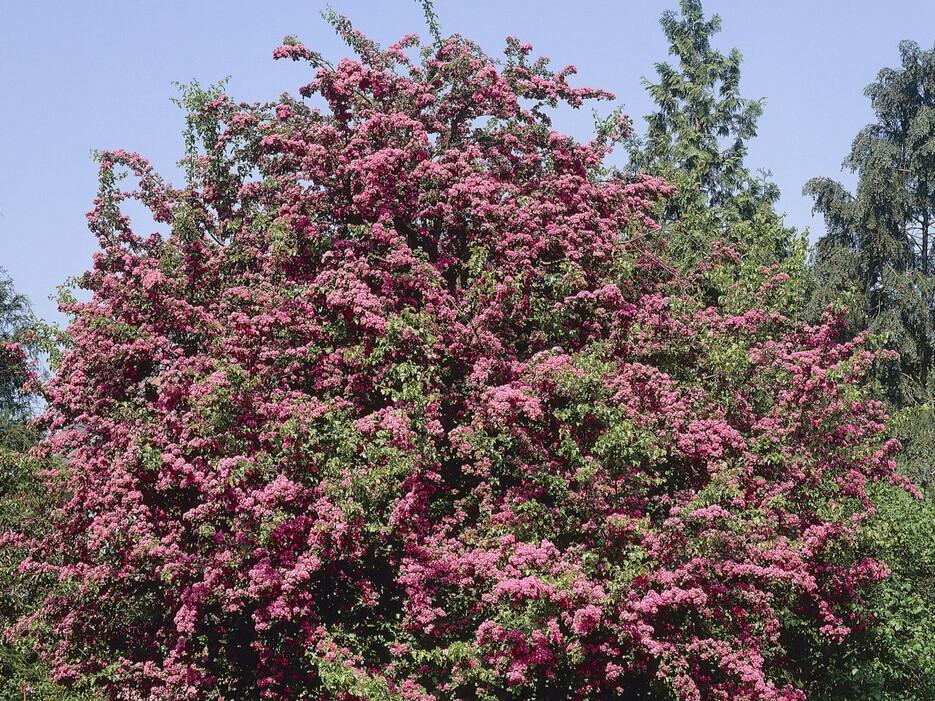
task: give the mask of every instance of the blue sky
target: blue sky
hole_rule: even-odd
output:
[[[83,220],[97,187],[91,149],[123,147],[146,155],[163,174],[175,179],[181,148],[182,113],[169,100],[177,94],[172,81],[211,83],[230,75],[229,93],[247,101],[270,99],[307,81],[303,66],[271,61],[271,51],[287,33],[298,35],[304,43],[334,60],[346,52],[319,15],[325,0],[247,2],[240,0],[83,0],[77,3],[46,0],[5,0],[0,7],[0,262],[45,319],[63,320],[48,297],[62,281],[87,269],[96,245]],[[898,65],[898,41],[912,38],[928,49],[935,39],[935,2],[928,0],[781,0],[706,0],[705,11],[721,13],[725,24],[717,43],[725,50],[736,45],[744,54],[742,90],[745,96],[768,98],[758,138],[752,145],[748,164],[771,170],[783,193],[780,205],[791,225],[822,231],[800,189],[814,175],[840,176],[840,164],[856,132],[872,117],[862,89],[883,65]],[[500,50],[507,35],[516,35],[559,64],[574,63],[579,69],[578,84],[610,89],[638,123],[651,107],[640,78],[653,76],[653,63],[666,57],[666,45],[657,21],[662,10],[676,6],[676,0],[469,0],[436,0],[443,31],[469,35],[492,53]],[[413,0],[332,0],[332,6],[370,35],[387,43],[412,30],[425,35],[420,6]],[[587,111],[559,115],[557,126],[584,139],[589,135],[592,117]]]

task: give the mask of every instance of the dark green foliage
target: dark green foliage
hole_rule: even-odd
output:
[[[880,584],[866,606],[866,627],[849,638],[843,649],[826,650],[816,670],[811,698],[912,700],[935,699],[935,503],[931,497],[935,478],[935,379],[932,372],[935,317],[935,270],[932,235],[935,213],[935,48],[924,52],[915,42],[900,43],[901,67],[883,69],[865,90],[876,119],[859,132],[843,165],[859,178],[853,193],[831,178],[813,178],[803,188],[825,220],[828,233],[815,246],[810,314],[817,316],[828,304],[844,304],[854,333],[865,331],[897,354],[877,371],[878,393],[891,403],[890,431],[904,446],[900,456],[901,470],[928,492],[920,501],[893,489],[881,489],[875,495],[879,516],[864,529],[865,547],[892,568],[892,576]]]
[[[0,442],[19,441],[17,437],[9,434],[18,434],[21,423],[31,415],[31,398],[21,390],[26,378],[25,369],[17,353],[4,350],[7,344],[29,342],[32,314],[26,299],[15,291],[12,282],[4,270],[0,267]]]
[[[859,177],[853,194],[831,178],[814,178],[807,183],[803,192],[814,199],[814,210],[824,215],[828,233],[816,244],[814,311],[835,300],[847,305],[854,329],[867,329],[900,355],[879,377],[887,396],[895,410],[912,407],[911,414],[896,420],[900,436],[909,443],[907,464],[910,476],[926,484],[932,477],[920,465],[917,440],[932,445],[925,435],[927,422],[916,419],[931,415],[935,379],[932,372],[935,299],[932,228],[935,223],[935,48],[925,51],[911,40],[900,43],[901,67],[882,69],[866,90],[876,119],[859,132],[843,165]]]
[[[12,282],[4,270],[0,267],[0,450],[5,453],[25,451],[34,441],[33,432],[29,425],[33,412],[33,399],[24,388],[28,375],[26,364],[29,356],[35,356],[37,349],[34,318],[27,299],[16,292]],[[6,494],[8,485],[8,469],[0,472],[0,495]]]
[[[705,20],[700,0],[680,0],[681,15],[669,10],[662,15],[661,24],[670,44],[669,53],[679,59],[676,66],[661,61],[655,65],[659,82],[644,81],[657,106],[657,111],[647,116],[647,136],[631,148],[631,162],[634,169],[665,175],[680,188],[668,204],[667,219],[671,221],[700,208],[736,209],[749,218],[761,203],[774,201],[779,194],[776,187],[752,176],[744,163],[748,141],[756,135],[757,121],[762,112],[763,101],[742,98],[739,93],[741,53],[735,48],[726,56],[711,45],[712,38],[721,28],[721,18],[717,15]]]
[[[860,621],[842,645],[815,646],[805,660],[808,698],[814,701],[844,701],[870,699],[877,701],[929,701],[935,697],[935,538],[932,533],[935,520],[935,503],[930,499],[916,499],[902,490],[882,485],[875,490],[874,500],[878,508],[878,516],[867,527],[861,547],[889,565],[891,576],[876,586],[864,605]]]
[[[0,449],[0,533],[11,531],[25,531],[32,533],[46,525],[52,516],[46,488],[39,477],[41,465],[30,459],[16,446],[2,445]],[[0,643],[0,701],[20,701],[25,698],[55,701],[78,701],[93,698],[78,691],[67,690],[51,682],[48,669],[33,650],[30,641],[26,639],[13,643],[3,639]],[[0,551],[0,628],[5,628],[31,609],[47,584],[30,577],[24,577],[18,573],[17,567],[22,555],[19,548],[6,544]],[[29,439],[31,431],[24,427],[17,435],[16,442]]]
[[[660,22],[670,45],[668,52],[678,60],[674,65],[663,62],[656,63],[657,82],[644,81],[658,109],[647,117],[646,136],[630,141],[630,169],[661,176],[677,188],[660,213],[672,257],[686,274],[697,275],[700,262],[725,247],[742,263],[736,267],[738,279],[752,270],[760,276],[764,267],[774,265],[792,266],[796,275],[804,275],[804,242],[785,226],[773,206],[779,194],[777,187],[761,175],[751,173],[745,163],[748,141],[755,136],[763,101],[742,98],[739,91],[741,53],[735,48],[725,55],[711,44],[722,23],[718,15],[706,20],[700,0],[680,0],[680,13],[665,11]],[[717,281],[704,280],[711,304],[724,307],[735,279]],[[749,296],[741,301],[750,304]]]

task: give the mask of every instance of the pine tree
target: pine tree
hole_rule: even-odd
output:
[[[763,101],[742,98],[739,93],[741,54],[735,47],[726,55],[712,46],[712,38],[721,30],[721,18],[717,14],[706,20],[700,0],[680,0],[681,15],[669,10],[662,15],[661,25],[670,45],[669,53],[679,59],[676,66],[663,62],[655,64],[659,82],[643,81],[659,109],[647,117],[647,135],[631,152],[631,162],[637,169],[669,175],[671,180],[681,186],[679,192],[669,203],[668,217],[674,219],[701,207],[749,206],[763,201],[772,202],[778,195],[777,188],[754,179],[744,164],[748,141],[756,135],[758,119],[762,113]]]
[[[814,308],[818,309],[837,299],[847,303],[854,329],[867,329],[900,355],[879,377],[893,408],[901,411],[893,425],[909,445],[912,476],[926,483],[932,476],[925,457],[935,450],[935,438],[928,435],[935,378],[933,374],[933,331],[935,327],[935,271],[932,233],[935,219],[935,46],[924,52],[914,41],[900,43],[901,68],[883,68],[865,91],[876,119],[858,133],[843,166],[859,178],[854,193],[830,178],[813,178],[803,191],[814,199],[814,210],[824,215],[827,231],[816,247]]]
[[[736,47],[725,54],[713,46],[713,38],[721,30],[721,18],[716,14],[706,20],[700,0],[680,0],[680,12],[666,11],[660,21],[676,63],[656,63],[657,82],[643,81],[656,105],[656,111],[646,116],[646,134],[630,142],[630,169],[661,176],[676,187],[675,194],[668,199],[660,216],[672,255],[686,275],[695,275],[710,268],[703,261],[726,251],[732,265],[721,268],[721,279],[704,280],[710,302],[715,306],[740,309],[751,302],[744,280],[761,279],[762,268],[780,265],[796,282],[790,287],[805,288],[805,240],[785,225],[774,207],[779,195],[778,187],[768,180],[768,174],[752,173],[745,163],[749,141],[755,136],[764,101],[744,98],[739,93],[741,54]],[[788,306],[795,308],[799,303],[787,298]]]

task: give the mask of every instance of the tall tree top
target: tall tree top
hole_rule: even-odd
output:
[[[927,231],[932,219],[935,168],[935,48],[925,52],[913,41],[902,41],[899,47],[902,65],[898,68],[883,68],[865,90],[874,112],[874,121],[858,132],[843,166],[860,177],[854,194],[830,178],[814,178],[805,186],[805,193],[815,199],[815,210],[824,214],[828,227],[828,236],[823,245],[842,245],[857,249],[877,249],[897,270],[917,269],[923,272],[931,271]]]
[[[858,132],[842,165],[859,177],[853,192],[829,177],[810,179],[803,192],[814,199],[814,210],[824,215],[828,233],[817,244],[816,261],[820,283],[815,293],[820,305],[847,293],[854,327],[870,329],[900,353],[900,371],[886,382],[897,407],[930,400],[935,387],[931,370],[935,357],[932,340],[935,329],[935,283],[932,265],[935,218],[935,48],[923,50],[913,41],[900,42],[900,67],[882,69],[864,91],[874,112],[874,120]]]
[[[739,91],[741,52],[735,48],[725,55],[712,45],[712,38],[721,28],[721,18],[716,14],[706,20],[700,0],[681,0],[679,12],[667,11],[662,15],[661,24],[670,46],[669,54],[677,58],[677,63],[658,62],[655,66],[658,77],[657,82],[643,81],[659,109],[647,116],[647,135],[631,149],[631,166],[638,170],[666,175],[679,186],[679,193],[673,200],[666,218],[676,219],[690,208],[731,205],[743,193],[753,193],[757,200],[773,201],[778,195],[774,185],[767,185],[752,177],[744,163],[748,140],[756,135],[757,121],[762,112],[762,100],[741,98]]]

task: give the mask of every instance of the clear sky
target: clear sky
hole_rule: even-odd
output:
[[[45,319],[63,320],[48,297],[66,278],[87,270],[96,243],[83,222],[97,187],[91,149],[123,147],[146,155],[162,173],[176,179],[183,117],[170,100],[176,93],[172,81],[211,83],[230,75],[229,93],[246,101],[271,99],[308,81],[303,66],[272,61],[271,52],[285,34],[297,34],[305,44],[336,60],[346,52],[318,14],[326,0],[80,0],[0,0],[0,262]],[[744,96],[768,99],[748,161],[752,167],[769,169],[782,190],[781,208],[792,225],[811,228],[813,237],[822,229],[800,191],[806,179],[816,175],[837,176],[854,134],[872,117],[862,91],[883,65],[898,65],[898,40],[912,38],[928,49],[935,39],[935,0],[705,0],[705,11],[721,13],[725,24],[717,43],[723,49],[738,46],[745,56],[741,85]],[[665,58],[666,46],[657,18],[677,0],[435,0],[443,31],[472,37],[490,52],[499,52],[507,35],[516,35],[559,64],[574,63],[579,69],[578,84],[612,90],[638,125],[651,106],[640,79],[653,76],[653,63]],[[390,42],[411,31],[426,35],[419,5],[413,0],[332,0],[332,6],[377,40]],[[589,135],[592,117],[587,111],[560,115],[556,126],[584,139]]]

